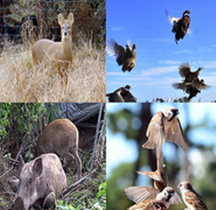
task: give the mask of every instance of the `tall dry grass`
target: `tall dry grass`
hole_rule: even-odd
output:
[[[105,50],[97,50],[89,43],[82,41],[80,45],[74,51],[74,58],[73,63],[69,68],[68,82],[66,85],[59,75],[50,66],[46,67],[42,65],[37,68],[33,68],[32,62],[31,49],[25,49],[24,46],[14,46],[8,47],[2,54],[0,58],[0,102],[105,102],[106,98],[105,94],[106,90]]]

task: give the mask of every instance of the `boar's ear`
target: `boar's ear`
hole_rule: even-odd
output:
[[[18,172],[19,176],[20,176],[22,169],[25,163],[21,155],[19,157],[18,168]]]
[[[33,173],[35,176],[36,177],[40,176],[42,174],[43,168],[42,158],[37,158],[39,159],[36,159],[32,169]]]

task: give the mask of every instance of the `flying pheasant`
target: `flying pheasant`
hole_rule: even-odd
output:
[[[170,23],[172,24],[173,28],[172,27],[172,32],[175,33],[175,40],[177,45],[179,40],[184,38],[184,37],[188,31],[190,25],[190,21],[191,21],[189,16],[190,12],[189,10],[186,10],[183,14],[182,18],[176,18],[172,16],[169,15],[167,10],[166,9],[166,14],[168,15]]]
[[[209,88],[209,86],[205,84],[203,79],[200,79],[198,78],[201,70],[204,68],[200,67],[194,72],[191,71],[191,68],[188,63],[183,63],[179,68],[179,72],[180,76],[184,79],[182,83],[174,83],[172,86],[177,89],[181,89],[185,92],[189,94],[188,100],[190,100],[194,97],[199,93],[201,92],[201,89],[205,89]]]
[[[107,47],[107,51],[110,56],[117,56],[116,60],[118,64],[118,65],[122,65],[122,70],[123,72],[128,71],[130,72],[135,66],[136,65],[135,61],[136,55],[135,49],[136,51],[136,46],[134,43],[131,50],[130,43],[129,41],[128,41],[125,49],[124,47],[120,45],[116,42],[114,40],[110,39],[108,42]]]
[[[199,67],[196,71],[192,72],[191,69],[190,65],[188,63],[185,63],[181,64],[179,68],[179,72],[180,76],[184,78],[185,80],[185,82],[192,82],[197,79],[200,73],[200,72],[203,68],[204,67]]]

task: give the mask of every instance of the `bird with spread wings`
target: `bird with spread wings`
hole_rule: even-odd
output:
[[[184,11],[184,12],[181,18],[177,18],[169,15],[168,11],[166,9],[166,13],[168,17],[169,22],[172,24],[172,32],[175,33],[175,40],[177,45],[179,40],[184,38],[189,29],[190,24],[190,20],[191,21],[189,16],[190,12],[189,10]]]
[[[170,107],[164,111],[157,112],[152,118],[148,126],[147,130],[146,135],[148,139],[143,145],[144,148],[151,149],[156,149],[157,167],[157,171],[141,171],[137,173],[147,176],[154,180],[154,186],[152,187],[134,186],[128,187],[124,190],[128,198],[133,201],[139,206],[147,200],[151,200],[155,199],[158,200],[161,194],[168,189],[174,189],[167,187],[168,183],[167,169],[164,163],[164,158],[163,154],[162,147],[166,140],[173,142],[183,149],[184,151],[188,151],[188,143],[184,137],[180,122],[177,116],[179,113],[178,109],[174,107]],[[181,200],[177,193],[172,191],[172,198],[166,205],[168,210],[169,205],[181,203]]]
[[[184,63],[180,65],[179,70],[179,74],[183,79],[184,80],[180,83],[175,83],[171,85],[176,89],[181,89],[188,94],[189,94],[188,100],[190,100],[194,97],[199,93],[200,93],[202,89],[208,89],[209,87],[209,86],[205,84],[203,79],[199,79],[199,76],[202,69],[203,71],[203,67],[199,67],[196,71],[192,72],[191,69],[190,65],[188,63]]]
[[[115,41],[111,39],[109,39],[107,45],[107,51],[108,55],[112,56],[116,56],[116,60],[118,65],[121,66],[122,64],[122,70],[123,72],[128,71],[130,72],[136,65],[135,58],[136,60],[136,44],[133,44],[132,49],[130,46],[130,41],[127,41],[126,48],[125,48],[121,45],[120,45]]]

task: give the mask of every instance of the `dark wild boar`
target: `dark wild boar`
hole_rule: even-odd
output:
[[[79,133],[77,128],[76,127],[70,120],[66,119],[57,119],[52,122],[44,128],[44,129],[39,136],[37,142],[37,155],[40,155],[46,153],[54,153],[61,157],[65,159],[65,164],[64,162],[63,168],[65,169],[70,165],[72,160],[75,160],[77,168],[79,179],[82,175],[82,163],[79,157],[78,151],[79,137]]]
[[[66,176],[59,158],[56,154],[51,153],[47,154],[43,154],[32,161],[24,164],[21,170],[20,177],[19,175],[18,193],[17,197],[11,209],[12,210],[29,210],[34,204],[38,204],[44,208],[50,208],[54,203],[54,193],[57,198],[62,191],[66,188],[67,184]]]

